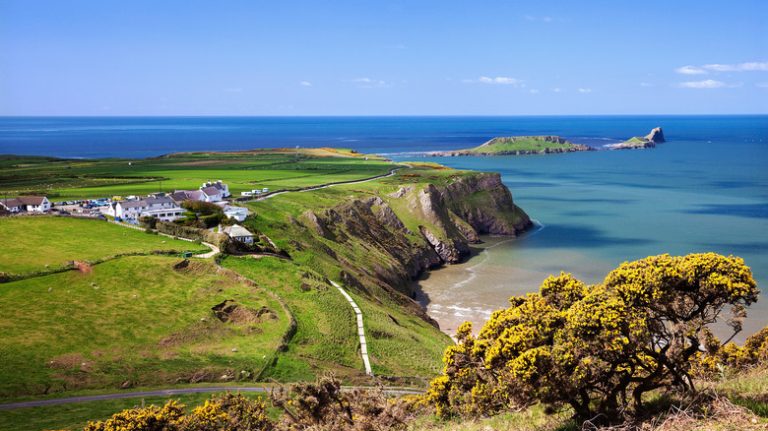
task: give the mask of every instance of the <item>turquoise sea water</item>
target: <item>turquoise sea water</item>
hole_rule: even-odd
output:
[[[449,333],[465,318],[481,323],[493,309],[504,307],[508,296],[535,290],[547,274],[569,271],[587,282],[596,282],[622,261],[663,253],[679,254],[708,251],[742,256],[752,268],[763,293],[761,301],[753,307],[747,331],[768,324],[768,116],[579,116],[575,117],[400,117],[208,118],[182,117],[156,118],[0,118],[0,153],[31,154],[71,157],[129,157],[152,156],[175,151],[214,150],[291,146],[343,146],[363,152],[386,154],[397,160],[418,159],[418,152],[476,146],[494,136],[553,134],[598,147],[648,132],[652,127],[663,126],[668,142],[650,150],[589,152],[554,155],[480,158],[466,157],[427,159],[458,168],[500,172],[517,203],[544,227],[514,241],[490,239],[485,246],[490,248],[467,263],[435,272],[421,283],[428,309]]]

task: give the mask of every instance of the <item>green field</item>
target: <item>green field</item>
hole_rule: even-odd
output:
[[[141,231],[126,228],[98,220],[81,219],[64,217],[40,217],[0,217],[0,238],[3,238],[3,249],[0,255],[0,272],[19,275],[35,272],[51,271],[64,266],[70,261],[93,261],[120,254],[150,253],[154,251],[188,251],[199,252],[208,251],[207,247],[193,243],[145,233]]]
[[[265,187],[274,190],[290,189],[365,178],[389,172],[394,165],[378,157],[361,155],[347,150],[325,149],[305,149],[301,150],[262,150],[226,153],[181,153],[157,158],[134,159],[72,160],[28,157],[0,156],[0,196],[13,196],[21,194],[45,194],[53,201],[133,195],[143,195],[161,191],[168,192],[181,189],[197,189],[204,181],[221,180],[228,184],[233,195],[239,196],[240,192]]]
[[[152,256],[137,256],[120,258],[93,266],[89,272],[72,271],[0,284],[0,332],[4,335],[0,347],[0,397],[5,398],[68,391],[84,388],[119,388],[124,384],[131,386],[155,386],[200,381],[253,380],[267,365],[289,327],[289,318],[281,304],[263,289],[245,282],[232,272],[218,270],[211,261],[192,260],[187,268],[176,269],[179,258]],[[245,307],[237,318],[225,323],[214,316],[211,307],[229,298]],[[266,307],[267,313],[256,316],[261,307]]]

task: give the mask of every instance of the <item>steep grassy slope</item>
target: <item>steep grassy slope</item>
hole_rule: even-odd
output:
[[[279,345],[289,325],[289,318],[275,298],[262,289],[240,279],[233,273],[219,271],[211,262],[191,261],[186,268],[173,268],[180,261],[177,257],[123,257],[93,266],[88,273],[73,271],[0,284],[0,331],[3,335],[0,345],[0,397],[40,394],[82,388],[118,388],[122,385],[163,385],[184,382],[249,379],[260,372]],[[229,299],[241,305],[240,312],[226,323],[214,317],[211,307]]]
[[[0,217],[0,236],[3,240],[0,262],[0,272],[11,274],[23,274],[33,272],[51,270],[62,267],[70,261],[97,260],[120,254],[189,251],[198,252],[209,251],[206,247],[186,241],[176,240],[114,225],[103,221],[60,217]]]

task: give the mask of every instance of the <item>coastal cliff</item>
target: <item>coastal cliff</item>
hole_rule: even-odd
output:
[[[291,221],[292,227],[301,231],[293,234],[291,254],[311,253],[315,260],[323,259],[333,266],[341,269],[341,275],[347,283],[366,291],[371,286],[379,286],[388,291],[396,291],[410,297],[414,294],[411,281],[427,269],[460,262],[471,254],[470,244],[478,243],[481,234],[517,235],[532,226],[529,216],[514,204],[511,193],[502,183],[499,174],[468,172],[459,172],[445,181],[397,185],[392,191],[384,190],[364,196],[351,197],[328,208],[307,210]]]

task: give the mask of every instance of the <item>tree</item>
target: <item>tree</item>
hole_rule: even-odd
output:
[[[643,410],[643,394],[656,389],[695,391],[691,371],[694,360],[706,347],[713,349],[708,326],[722,318],[723,311],[730,306],[731,317],[728,321],[734,335],[740,331],[745,307],[757,300],[758,291],[750,270],[740,258],[706,253],[677,257],[666,255],[654,256],[621,265],[609,274],[601,284],[587,286],[569,274],[548,277],[542,284],[539,293],[510,298],[510,308],[495,312],[476,337],[471,334],[471,324],[462,325],[457,335],[459,343],[447,349],[444,356],[444,374],[432,382],[427,398],[441,415],[481,415],[538,401],[551,405],[570,404],[579,419],[609,422],[619,419],[631,403],[637,413]]]

